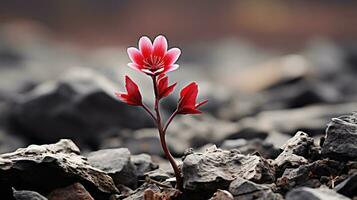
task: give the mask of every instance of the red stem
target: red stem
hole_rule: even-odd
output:
[[[174,158],[171,154],[167,145],[165,137],[165,132],[169,123],[170,122],[171,122],[175,115],[173,114],[170,118],[172,117],[172,119],[169,119],[167,124],[166,124],[165,128],[162,127],[160,111],[159,110],[159,101],[158,94],[157,81],[155,76],[152,76],[155,96],[155,111],[157,116],[156,117],[156,122],[159,132],[161,145],[166,157],[169,161],[174,171],[176,179],[176,188],[182,191],[183,189],[183,184],[180,170]]]

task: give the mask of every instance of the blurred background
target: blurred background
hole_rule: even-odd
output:
[[[162,156],[156,132],[151,121],[143,110],[123,104],[114,97],[114,92],[123,90],[123,76],[128,73],[139,83],[146,102],[152,104],[152,94],[150,82],[145,75],[139,74],[126,67],[129,60],[125,50],[130,46],[137,46],[138,39],[145,34],[152,39],[161,33],[168,38],[170,47],[179,47],[183,52],[179,60],[180,70],[170,74],[172,82],[179,81],[174,95],[165,100],[163,107],[165,118],[175,109],[179,88],[191,81],[198,81],[200,88],[200,98],[210,100],[203,109],[205,113],[199,116],[184,116],[176,119],[168,131],[168,141],[175,155],[180,157],[186,148],[201,148],[208,144],[215,144],[223,148],[238,148],[244,153],[251,153],[257,149],[264,157],[272,158],[277,155],[277,148],[300,129],[317,138],[322,136],[330,118],[354,111],[357,107],[357,5],[355,1],[328,0],[320,1],[239,1],[234,0],[218,1],[209,0],[201,1],[166,1],[162,0],[146,1],[111,0],[107,1],[82,0],[72,1],[34,1],[0,0],[0,153],[7,152],[32,143],[40,144],[54,142],[61,138],[71,138],[85,151],[107,148],[128,147],[133,154],[144,152]]]

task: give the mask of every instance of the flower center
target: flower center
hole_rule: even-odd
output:
[[[147,70],[148,69],[152,71],[155,71],[156,70],[164,67],[164,63],[162,58],[157,56],[151,56],[148,58],[144,59],[144,66]]]

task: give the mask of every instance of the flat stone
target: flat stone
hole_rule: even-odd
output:
[[[38,193],[39,192],[24,190],[17,190],[19,191],[14,190],[13,195],[13,197],[17,200],[47,200],[47,198]]]
[[[232,194],[233,195],[235,200],[250,200],[254,199],[259,200],[283,200],[283,197],[279,194],[274,193],[269,186],[257,184],[251,181],[243,179],[243,178],[238,177],[229,185],[229,190]]]
[[[90,194],[84,187],[84,186],[79,183],[75,183],[71,185],[63,188],[60,188],[56,189],[49,194],[48,197],[49,200],[94,200],[94,199]]]
[[[21,148],[13,152],[0,155],[0,188],[1,192],[9,187],[20,188],[29,188],[42,193],[48,193],[58,188],[77,182],[79,182],[85,186],[96,199],[104,198],[113,193],[119,193],[111,177],[101,170],[93,167],[87,162],[86,158],[79,155],[80,152],[77,146],[70,140],[66,139],[63,139],[54,144],[44,145],[31,145],[26,148]]]
[[[334,191],[327,188],[321,188],[315,189],[306,187],[302,187],[293,190],[288,193],[287,194],[285,199],[288,200],[302,200],[300,199],[309,200],[350,200],[350,198],[344,196],[339,194]]]
[[[323,144],[322,149],[322,154],[328,157],[339,160],[357,160],[357,112],[354,112],[353,114],[341,116],[337,118],[333,118],[329,124],[326,130],[326,138]]]
[[[89,164],[97,168],[102,170],[112,177],[116,185],[122,184],[134,188],[137,186],[137,177],[135,165],[131,161],[131,154],[127,148],[118,148],[116,149],[106,149],[93,152],[87,155]]]
[[[182,171],[183,175],[185,189],[197,192],[198,191],[214,192],[218,189],[223,189],[228,188],[229,184],[237,177],[241,177],[252,181],[261,183],[274,181],[274,170],[265,159],[255,156],[242,155],[235,150],[226,150],[218,149],[214,146],[212,146],[203,153],[193,153],[186,156],[183,161]]]

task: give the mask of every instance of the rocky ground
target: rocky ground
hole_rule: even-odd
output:
[[[125,105],[115,98],[114,92],[121,88],[123,73],[132,73],[125,65],[127,58],[122,48],[100,50],[90,53],[59,44],[42,36],[30,42],[0,30],[0,154],[0,189],[1,199],[44,199],[57,200],[124,199],[128,200],[147,199],[248,200],[252,199],[269,200],[292,200],[303,199],[310,200],[357,199],[357,114],[353,112],[357,109],[356,48],[338,45],[325,41],[312,44],[297,54],[285,56],[255,48],[236,41],[221,42],[215,45],[217,49],[206,52],[204,47],[186,47],[192,58],[183,59],[180,71],[173,78],[184,83],[194,80],[199,81],[201,97],[210,100],[204,109],[205,113],[199,116],[183,116],[175,119],[168,131],[167,141],[182,170],[185,190],[180,194],[172,187],[175,183],[173,173],[160,148],[157,131],[143,110]],[[163,108],[165,118],[174,108],[176,96],[165,100]],[[148,88],[149,84],[142,76],[132,76]],[[150,90],[143,88],[144,97],[151,96]],[[145,98],[148,104],[152,103],[149,98]]]

